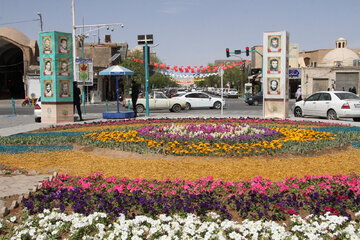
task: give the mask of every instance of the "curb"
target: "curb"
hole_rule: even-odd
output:
[[[34,193],[41,188],[42,183],[40,182],[35,186],[27,193],[21,194],[18,198],[17,200],[13,200],[10,207],[9,208],[5,207],[0,208],[0,217],[2,218],[7,216],[10,212],[10,210],[13,210],[20,206],[21,202],[25,199],[30,197],[32,193]],[[48,181],[52,181],[53,179],[57,177],[58,173],[56,172],[54,172],[50,177],[49,175]],[[6,196],[5,199],[12,197],[16,195],[9,195],[11,196]]]

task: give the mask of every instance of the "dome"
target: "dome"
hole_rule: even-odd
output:
[[[5,38],[3,39],[7,40],[11,42],[14,42],[20,45],[29,47],[28,46],[30,45],[30,39],[25,35],[21,32],[13,28],[9,27],[1,27],[0,30],[0,38]]]
[[[341,36],[338,40],[337,38],[337,41],[346,41],[346,39],[342,37]]]
[[[353,51],[347,48],[336,48],[332,50],[325,55],[322,61],[324,63],[331,63],[338,62],[350,61],[354,60],[359,59],[359,56]]]

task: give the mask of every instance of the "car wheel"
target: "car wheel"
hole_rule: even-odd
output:
[[[294,110],[294,116],[297,117],[302,117],[302,111],[300,107],[296,107]]]
[[[219,101],[215,102],[213,107],[216,109],[220,109],[221,107],[221,102],[217,102]]]
[[[35,122],[41,122],[41,117],[36,117],[35,120]]]
[[[258,106],[259,105],[259,101],[257,100],[255,100],[254,103],[255,106]]]
[[[137,105],[136,106],[136,112],[139,113],[143,113],[145,109],[143,105],[139,104]]]
[[[358,122],[360,122],[360,117],[355,117],[357,118],[353,118],[353,121]]]
[[[185,110],[190,110],[191,108],[191,104],[187,102],[186,105]]]
[[[181,110],[181,106],[178,104],[176,104],[172,106],[171,110],[174,112],[180,112]]]
[[[327,113],[327,118],[330,120],[337,120],[338,119],[337,116],[336,112],[332,109],[330,109]]]

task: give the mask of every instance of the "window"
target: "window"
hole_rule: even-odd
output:
[[[335,94],[340,100],[349,99],[360,99],[360,97],[352,93],[346,92],[342,93],[335,93]]]
[[[209,98],[209,96],[205,94],[201,93],[199,93],[199,97],[202,98]]]
[[[307,98],[306,101],[317,101],[319,98],[321,94],[319,93],[315,93],[317,94],[314,94]]]
[[[321,101],[331,101],[331,95],[328,93],[322,93],[319,99]]]
[[[192,93],[185,96],[187,98],[199,98],[198,94],[196,93]]]
[[[156,98],[160,99],[161,98],[166,98],[163,94],[158,92],[158,93],[155,94]]]

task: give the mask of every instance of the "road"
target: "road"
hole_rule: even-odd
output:
[[[225,99],[227,106],[224,110],[224,114],[237,114],[240,116],[245,115],[243,114],[254,116],[258,115],[262,115],[262,106],[250,106],[245,103],[243,99],[237,99],[231,98],[229,99]],[[15,102],[15,111],[16,115],[33,115],[34,107],[28,105],[24,107],[21,106],[21,101],[17,100]],[[104,102],[99,104],[86,104],[85,107],[86,113],[100,113],[105,112],[106,108],[106,104]],[[0,100],[0,115],[13,115],[13,111],[11,101],[7,100]],[[196,111],[210,115],[220,116],[220,110],[214,109],[204,108],[199,109],[184,110],[179,113],[180,118],[182,113],[192,113]],[[117,102],[108,102],[108,111],[117,111]],[[170,113],[169,110],[151,110],[150,113]],[[126,111],[127,109],[120,105],[120,111]],[[81,108],[83,111],[83,104]]]
[[[242,117],[263,118],[263,106],[250,106],[245,103],[243,99],[226,99],[227,106],[224,110],[222,116],[220,110],[207,108],[199,109],[183,110],[178,113],[174,113],[167,110],[151,110],[149,117],[145,117],[145,113],[139,114],[139,119],[154,118],[192,118],[203,117],[207,118],[212,117]],[[32,131],[42,127],[46,127],[50,126],[49,124],[35,123],[33,113],[34,107],[21,107],[21,100],[15,100],[15,109],[16,115],[13,114],[12,105],[10,100],[0,100],[0,136],[5,136],[20,132]],[[106,105],[104,102],[99,104],[86,104],[86,114],[82,114],[85,122],[94,121],[104,121],[101,114],[106,111]],[[299,120],[316,121],[349,124],[353,126],[360,126],[360,122],[355,122],[351,119],[343,119],[330,121],[324,118],[323,119],[306,117],[307,118],[295,118],[291,112],[289,118],[291,120]],[[108,111],[117,111],[117,106],[116,102],[108,102]],[[128,110],[120,105],[120,111],[126,111]],[[75,122],[80,123],[77,118],[77,113],[75,113]],[[294,105],[294,101],[290,100],[290,108]]]

